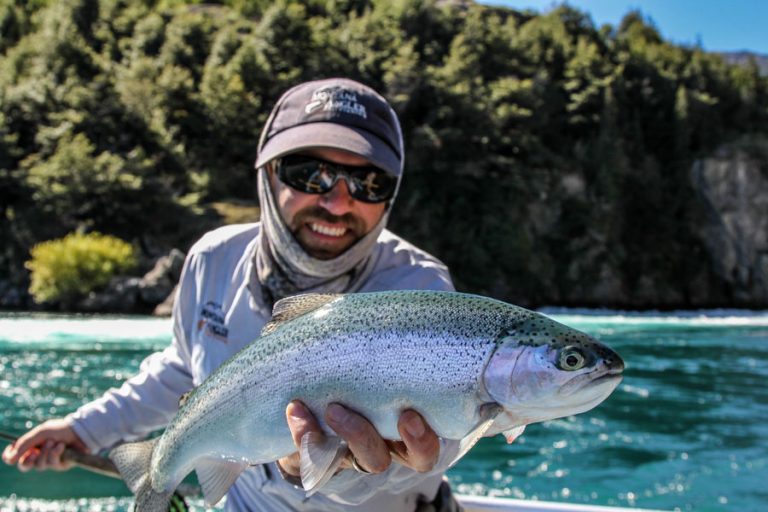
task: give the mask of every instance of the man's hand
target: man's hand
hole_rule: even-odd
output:
[[[11,465],[16,464],[21,472],[25,472],[34,469],[40,470],[49,469],[60,471],[70,469],[74,464],[62,460],[62,456],[66,448],[71,448],[83,452],[87,451],[86,446],[64,419],[52,419],[41,424],[24,434],[12,444],[6,447],[1,457],[5,463]]]
[[[417,412],[411,410],[403,411],[398,422],[398,428],[402,441],[383,440],[372,424],[363,417],[338,404],[330,404],[325,412],[325,421],[340,437],[346,441],[353,456],[361,468],[372,473],[384,472],[390,465],[393,459],[403,465],[420,472],[430,471],[438,460],[440,444],[437,436]],[[286,413],[287,422],[295,444],[298,449],[302,436],[307,432],[314,431],[323,433],[314,415],[299,401],[293,401],[287,406]],[[300,476],[299,454],[296,452],[277,461],[285,472],[294,476]],[[347,458],[342,463],[342,468],[352,468],[351,459]]]

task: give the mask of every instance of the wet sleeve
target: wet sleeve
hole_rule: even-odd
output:
[[[120,442],[139,439],[167,424],[178,409],[180,396],[193,388],[193,380],[190,369],[190,350],[185,319],[190,317],[194,310],[195,284],[195,273],[188,258],[178,287],[173,313],[173,337],[171,345],[164,350],[151,355],[142,362],[139,373],[128,380],[118,389],[111,389],[101,397],[81,407],[67,417],[73,429],[92,452],[111,447]]]

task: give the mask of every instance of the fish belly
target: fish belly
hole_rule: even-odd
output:
[[[402,410],[413,409],[422,414],[441,437],[456,439],[463,437],[478,421],[477,410],[479,406],[478,386],[490,347],[474,354],[474,359],[467,357],[467,347],[460,342],[438,343],[434,340],[398,332],[397,336],[381,336],[339,335],[317,344],[314,350],[298,352],[284,364],[269,393],[278,398],[277,409],[283,412],[288,402],[297,399],[305,403],[320,421],[327,432],[331,433],[322,420],[325,408],[332,403],[340,403],[362,414],[374,425],[382,436],[388,439],[398,439],[397,422]],[[284,416],[279,420],[285,422]]]

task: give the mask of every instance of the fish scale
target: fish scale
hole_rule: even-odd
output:
[[[284,417],[286,404],[298,398],[314,413],[327,435],[334,433],[323,421],[323,412],[330,403],[338,402],[365,416],[385,439],[400,439],[396,424],[403,409],[416,409],[439,436],[463,441],[464,453],[482,434],[504,432],[510,440],[528,423],[586,411],[605,399],[618,383],[623,363],[620,357],[594,339],[534,312],[489,298],[452,292],[397,291],[343,295],[309,295],[290,298],[276,304],[272,320],[257,339],[220,367],[186,399],[158,442],[146,446],[151,455],[138,462],[135,450],[115,449],[113,458],[128,466],[145,465],[144,478],[127,483],[138,495],[138,510],[154,510],[190,470],[197,470],[208,501],[215,502],[246,466],[273,461],[296,451]],[[325,447],[310,445],[307,454],[322,455]],[[316,469],[327,476],[335,468]],[[142,472],[131,466],[125,473]],[[322,482],[315,474],[308,481]],[[582,366],[575,368],[561,368],[570,364]]]

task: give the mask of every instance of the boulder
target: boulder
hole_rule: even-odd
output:
[[[33,302],[29,293],[26,288],[15,284],[8,280],[4,279],[0,279],[0,309],[28,309]]]
[[[177,285],[170,294],[166,297],[164,301],[157,305],[154,309],[152,313],[153,316],[167,317],[171,316],[176,295]]]
[[[172,293],[179,279],[185,258],[185,254],[177,249],[172,249],[169,254],[158,259],[152,269],[141,278],[139,285],[139,295],[142,301],[146,304],[153,307],[165,301]]]
[[[139,304],[139,287],[140,279],[136,277],[117,276],[112,278],[108,284],[103,290],[90,292],[87,296],[76,304],[76,309],[84,312],[135,313]]]

